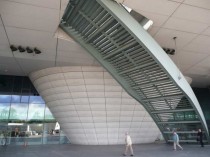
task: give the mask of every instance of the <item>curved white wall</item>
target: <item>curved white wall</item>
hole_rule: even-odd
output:
[[[154,142],[160,133],[160,132],[156,125],[152,119],[142,106],[142,105],[128,95],[110,75],[102,67],[55,67],[38,71],[31,74],[30,77],[34,85],[61,126],[61,128],[66,134],[72,143],[77,144],[96,145],[119,144],[124,144],[124,133],[129,130],[133,143],[147,143]]]

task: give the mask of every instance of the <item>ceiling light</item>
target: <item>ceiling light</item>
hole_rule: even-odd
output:
[[[36,54],[41,54],[41,51],[36,48],[34,48],[35,55]]]
[[[23,47],[19,46],[18,47],[19,52],[22,52],[20,53],[25,52],[25,49]]]
[[[129,13],[133,10],[132,9],[123,4],[122,5]]]
[[[154,21],[150,20],[142,27],[146,30],[148,30],[153,24],[153,22]]]
[[[12,52],[15,51],[17,51],[17,48],[13,45],[11,45],[10,48]]]
[[[33,53],[33,50],[28,47],[26,47],[27,54],[28,53]]]
[[[167,48],[163,48],[163,49],[166,53],[170,55],[174,55],[175,53],[175,49]]]
[[[8,126],[21,126],[25,124],[22,123],[8,123]]]

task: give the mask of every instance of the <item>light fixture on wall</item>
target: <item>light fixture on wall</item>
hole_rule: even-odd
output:
[[[33,50],[31,48],[27,47],[26,48],[27,53],[33,53]]]
[[[34,48],[34,53],[37,54],[41,54],[41,51],[36,48]]]
[[[27,46],[25,49],[24,47],[20,45],[18,46],[11,45],[10,48],[12,52],[17,51],[17,50],[21,53],[25,52],[25,51],[30,54],[41,54],[42,53],[39,49],[35,47],[34,49]]]
[[[175,55],[175,49],[167,48],[163,47],[163,50],[169,55]]]
[[[15,51],[19,50],[13,45],[11,45],[10,48],[12,52]]]
[[[19,53],[20,51],[21,53],[26,51],[22,46],[18,46]]]

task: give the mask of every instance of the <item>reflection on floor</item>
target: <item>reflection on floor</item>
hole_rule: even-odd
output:
[[[3,157],[22,157],[26,156],[35,157],[117,157],[122,156],[124,149],[124,145],[110,146],[89,146],[73,145],[67,144],[65,145],[45,145],[29,146],[25,147],[21,146],[14,146],[0,147],[0,156]],[[183,157],[205,157],[209,156],[210,152],[210,146],[206,146],[202,148],[198,145],[183,145],[184,150],[183,151],[179,150],[175,151],[172,150],[173,146],[168,144],[143,144],[141,145],[135,145],[133,146],[134,152],[136,157],[178,157],[176,156]]]

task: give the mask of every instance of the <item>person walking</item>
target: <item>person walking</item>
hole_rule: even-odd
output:
[[[200,141],[201,147],[204,147],[203,138],[203,133],[201,129],[199,129],[197,135],[197,140]]]
[[[130,151],[131,155],[129,156],[134,156],[132,145],[132,141],[130,136],[127,131],[125,134],[125,142],[126,146],[125,151],[123,155],[126,156],[127,154],[128,149],[130,149]]]
[[[180,146],[179,141],[179,136],[178,135],[174,130],[173,135],[174,149],[176,152],[176,146],[177,146],[182,150],[184,149]]]

